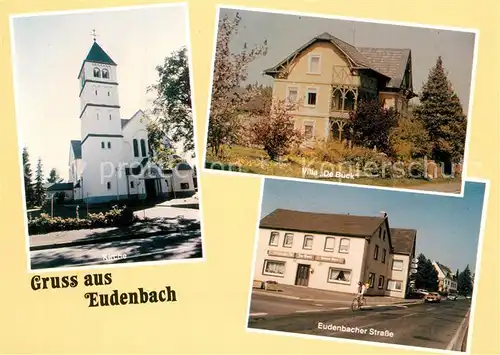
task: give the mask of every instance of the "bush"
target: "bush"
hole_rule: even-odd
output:
[[[125,206],[121,208],[117,206],[113,206],[111,210],[104,213],[89,213],[86,219],[73,218],[51,217],[47,214],[41,214],[39,218],[30,219],[28,222],[28,231],[30,235],[41,234],[59,231],[63,231],[83,229],[101,228],[108,227],[122,227],[129,226],[136,222],[138,219],[130,208]]]

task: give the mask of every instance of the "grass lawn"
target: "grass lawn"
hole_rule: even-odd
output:
[[[312,158],[306,158],[295,156],[289,156],[285,158],[283,162],[276,162],[270,161],[269,157],[262,149],[237,146],[223,149],[225,153],[223,158],[213,156],[208,150],[205,164],[206,168],[217,170],[221,170],[264,175],[302,178],[316,180],[380,186],[391,187],[408,187],[422,185],[447,184],[455,184],[460,181],[459,179],[445,178],[438,178],[430,180],[422,178],[411,178],[407,177],[401,178],[386,178],[379,176],[369,177],[342,178],[336,177],[332,174],[325,174],[321,177],[321,172],[330,171],[338,171],[335,165]],[[304,171],[304,166],[317,171],[319,175],[315,175]]]

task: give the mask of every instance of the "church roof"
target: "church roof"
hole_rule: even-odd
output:
[[[94,41],[94,42],[85,60],[85,61],[90,62],[102,63],[105,64],[116,65],[116,64],[107,53],[103,50],[101,46]]]
[[[72,140],[71,143],[72,148],[75,160],[76,159],[80,159],[82,158],[81,151],[81,141],[79,140]]]

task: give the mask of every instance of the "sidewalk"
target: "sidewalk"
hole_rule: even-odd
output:
[[[316,289],[305,287],[286,285],[279,284],[279,291],[268,291],[254,288],[252,293],[256,294],[296,300],[325,303],[336,303],[340,301],[347,302],[351,302],[353,299],[353,295],[348,293],[344,293],[333,291]],[[423,301],[419,299],[407,299],[385,296],[371,296],[365,295],[366,299],[370,304],[385,305],[390,305],[413,304],[422,303]]]
[[[196,192],[193,196],[186,198],[179,198],[166,201],[162,203],[158,204],[158,206],[163,207],[173,207],[182,208],[195,209],[199,209],[199,201],[198,192]]]

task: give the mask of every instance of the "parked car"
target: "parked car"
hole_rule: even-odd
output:
[[[424,302],[429,303],[440,303],[441,299],[441,297],[438,293],[434,292],[429,292],[431,293],[427,293],[424,297]]]
[[[456,301],[457,299],[457,295],[455,294],[451,294],[447,296],[448,301],[449,300]]]

